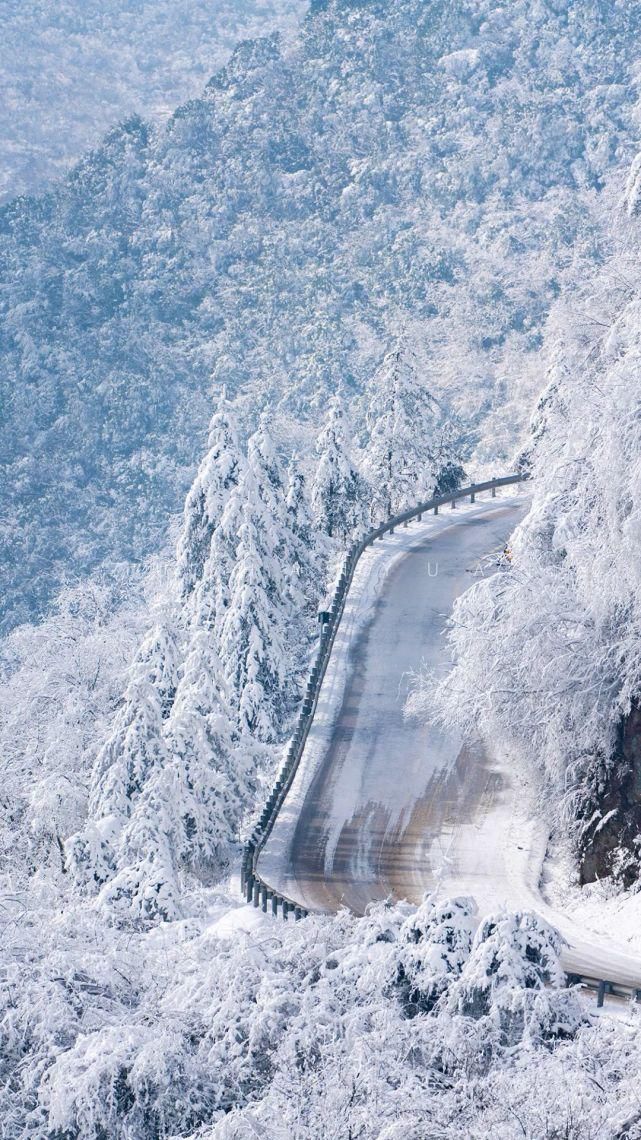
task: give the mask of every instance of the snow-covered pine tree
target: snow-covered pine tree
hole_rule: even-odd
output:
[[[235,564],[229,582],[229,604],[221,627],[221,657],[227,676],[231,677],[239,716],[239,729],[266,743],[274,739],[288,704],[286,681],[290,665],[305,638],[306,624],[305,599],[296,562],[300,549],[291,526],[281,465],[272,439],[268,417],[263,417],[259,428],[249,441],[246,473],[238,493],[243,502]]]
[[[214,882],[225,870],[238,832],[242,814],[254,789],[250,762],[243,750],[233,745],[227,696],[212,635],[202,630],[193,635],[170,717],[165,726],[163,763],[156,766],[136,802],[118,843],[117,872],[103,888],[100,901],[133,922],[176,918],[180,913],[180,899],[184,882]]]
[[[321,531],[344,545],[364,527],[366,514],[366,504],[369,493],[366,483],[352,459],[345,428],[343,402],[337,393],[331,399],[326,420],[317,440],[316,448],[318,461],[312,488],[312,505],[316,522]]]
[[[68,839],[65,847],[67,859],[80,883],[94,885],[104,882],[114,870],[116,860],[114,845],[152,771],[164,766],[166,758],[162,724],[170,711],[177,683],[177,651],[174,635],[166,627],[156,626],[144,639],[130,673],[130,678],[111,735],[97,757],[89,799],[89,821],[85,828]]]
[[[300,626],[305,602],[298,566],[298,560],[303,552],[292,527],[293,519],[288,509],[287,498],[288,492],[287,479],[277,451],[272,432],[271,418],[267,412],[261,416],[259,427],[248,442],[247,461],[256,485],[264,516],[268,520],[273,546],[268,549],[268,556],[279,562],[282,574],[281,601],[289,603],[293,627]]]
[[[230,600],[230,583],[237,556],[237,551],[244,501],[244,476],[238,487],[233,487],[225,504],[218,524],[213,531],[208,556],[204,564],[202,575],[190,599],[188,621],[192,629],[206,629],[214,632],[219,641],[222,634],[222,630]],[[243,456],[243,471],[245,461]]]
[[[252,472],[247,472],[243,484],[246,499],[242,514],[236,563],[230,582],[230,603],[223,622],[221,637],[221,656],[227,675],[231,680],[238,716],[239,731],[266,743],[273,740],[284,709],[285,655],[287,620],[292,614],[287,599],[287,580],[277,553],[281,538],[260,496],[258,484]]]
[[[583,1021],[583,1014],[575,995],[566,989],[566,978],[560,959],[564,941],[558,932],[534,912],[509,912],[505,910],[484,919],[477,931],[471,953],[458,980],[451,987],[447,1001],[448,1010],[477,1019],[485,1019],[487,1046],[512,1046],[524,1039],[532,1043],[571,1036]]]
[[[177,571],[182,597],[187,599],[203,576],[205,563],[209,556],[212,536],[221,519],[226,504],[234,488],[238,486],[242,472],[242,456],[224,387],[216,410],[210,423],[207,450],[185,501],[182,530],[177,549]]]
[[[295,454],[290,460],[287,472],[287,496],[286,500],[287,514],[290,536],[290,547],[293,557],[293,568],[297,575],[301,590],[308,608],[315,607],[320,596],[325,575],[324,552],[315,531],[311,507],[307,492],[305,475]]]
[[[174,772],[165,762],[156,771],[146,786],[124,831],[118,835],[109,875],[105,880],[99,895],[99,903],[109,913],[137,927],[157,920],[170,921],[180,916],[179,890],[171,846],[172,829],[169,813],[174,789],[170,785],[170,779]]]
[[[385,519],[431,496],[440,471],[450,459],[440,408],[421,377],[415,356],[399,337],[394,346],[385,356],[372,381],[367,420],[370,428],[370,437],[366,453],[365,470],[372,488],[372,516]]]
[[[219,655],[212,635],[200,630],[192,640],[171,716],[166,725],[166,743],[180,777],[180,797],[173,809],[176,816],[173,847],[176,858],[203,876],[218,878],[227,865],[230,848],[237,840],[242,817],[255,791],[254,773],[250,759],[233,737],[229,687],[224,679]]]
[[[223,393],[219,409],[212,419],[209,438],[210,448],[200,467],[185,504],[183,533],[178,546],[178,567],[182,596],[185,602],[184,624],[190,628],[214,631],[219,638],[229,598],[229,583],[236,556],[242,499],[239,489],[245,466],[245,455],[241,452],[231,408]]]
[[[296,453],[291,457],[287,470],[287,496],[286,501],[287,509],[290,520],[290,529],[304,547],[308,549],[312,547],[314,541],[311,508],[307,494],[305,476]]]
[[[252,794],[251,763],[239,749],[232,762],[231,719],[214,640],[223,623],[238,539],[241,498],[238,484],[245,464],[224,396],[211,424],[208,452],[186,500],[184,529],[178,551],[183,630],[186,635],[185,663],[179,672],[175,645],[166,631],[157,628],[144,640],[114,731],[98,759],[90,802],[90,823],[68,842],[69,857],[79,879],[102,886],[101,901],[129,920],[169,919],[178,916],[181,875],[202,874],[209,879],[222,873],[238,830],[241,815]]]

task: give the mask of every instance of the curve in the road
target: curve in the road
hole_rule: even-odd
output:
[[[493,569],[492,556],[500,552],[527,507],[523,496],[511,493],[507,499],[469,505],[449,515],[413,523],[405,530],[388,536],[362,555],[349,596],[301,764],[258,861],[262,880],[311,911],[334,912],[343,905],[360,915],[372,901],[390,897],[419,903],[427,889],[474,896],[481,915],[502,905],[539,910],[559,928],[569,943],[564,965],[569,972],[607,980],[633,988],[641,985],[641,966],[620,948],[601,944],[544,903],[538,887],[546,841],[528,804],[527,775],[479,743],[472,745],[430,723],[403,715],[411,674],[424,667],[438,675],[449,667],[442,637],[455,599],[478,573]]]
[[[330,670],[306,748],[313,775],[301,797],[301,787],[294,788],[295,826],[292,832],[287,802],[261,857],[261,867],[267,868],[273,848],[279,849],[278,864],[270,866],[270,881],[284,879],[292,894],[310,909],[332,911],[343,905],[360,914],[371,901],[391,896],[417,902],[434,883],[436,871],[430,850],[452,816],[469,817],[483,797],[487,771],[456,735],[403,714],[412,675],[425,668],[438,673],[447,668],[442,636],[455,599],[493,552],[500,552],[524,511],[523,500],[513,496],[509,501],[467,506],[451,515],[418,523],[367,552],[344,619],[347,637],[335,651],[347,658],[347,670],[341,694]],[[391,566],[373,600],[370,579],[387,561]]]

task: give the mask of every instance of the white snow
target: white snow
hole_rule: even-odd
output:
[[[480,52],[475,49],[462,49],[442,56],[439,62],[442,68],[450,75],[460,80],[464,79],[474,71],[478,67],[480,60]]]
[[[541,887],[544,897],[553,909],[565,913],[578,926],[595,934],[599,939],[608,940],[614,936],[627,953],[641,956],[641,893],[635,890],[623,891],[609,880],[587,884],[582,887],[578,885],[575,866],[568,851],[561,840],[557,840],[548,850],[543,872]]]
[[[223,940],[235,940],[239,934],[252,935],[262,931],[271,931],[271,918],[264,914],[261,909],[242,905],[226,910],[221,917],[208,928],[208,935],[217,937]]]

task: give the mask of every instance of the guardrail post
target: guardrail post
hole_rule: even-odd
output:
[[[264,913],[268,912],[267,911],[268,892],[266,887],[263,883],[260,893],[261,899],[261,908]]]
[[[294,912],[295,920],[298,921],[302,918],[302,911],[301,907],[297,906],[294,908]]]
[[[277,917],[278,911],[278,895],[274,892],[271,899],[271,912],[273,916]]]
[[[253,875],[250,871],[246,883],[246,899],[247,903],[251,903],[252,899],[253,891]]]
[[[604,1004],[605,995],[606,991],[606,981],[599,981],[598,985],[597,994],[597,1008],[602,1008]]]
[[[472,491],[470,497],[470,501],[471,503],[475,503],[475,493],[476,492]]]
[[[452,499],[451,504],[451,508],[452,510],[456,509],[456,499]]]
[[[491,492],[491,496],[492,498],[496,498],[496,486],[492,486]]]
[[[287,921],[288,917],[289,904],[284,898],[282,901],[282,917],[284,921]]]
[[[438,515],[439,511],[439,507],[437,506],[435,506],[433,510],[434,515]]]
[[[408,520],[405,520],[403,523],[403,527],[406,528],[408,527]]]
[[[260,883],[257,881],[255,881],[253,887],[253,904],[256,909],[259,905]]]

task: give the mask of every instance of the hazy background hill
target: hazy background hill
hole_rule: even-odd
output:
[[[0,339],[3,416],[2,458],[8,473],[1,585],[7,625],[39,612],[66,576],[141,558],[157,547],[202,452],[213,385],[243,392],[248,422],[265,402],[301,418],[316,426],[318,408],[339,382],[357,398],[399,326],[424,360],[426,380],[467,425],[467,454],[499,463],[508,459],[543,380],[538,351],[549,306],[563,286],[586,278],[610,250],[601,218],[635,149],[638,114],[634,78],[641,14],[630,5],[517,2],[501,10],[487,0],[443,4],[401,0],[392,6],[370,3],[317,5],[297,38],[283,46],[276,36],[244,43],[204,90],[159,128],[134,117],[114,131],[50,194],[9,202],[0,214]]]
[[[54,0],[1,0],[2,36],[0,40],[0,201],[41,189],[49,181],[64,174],[75,160],[121,118],[137,111],[157,121],[167,117],[179,102],[198,91],[216,68],[223,63],[240,39],[296,25],[308,7],[304,0]]]

